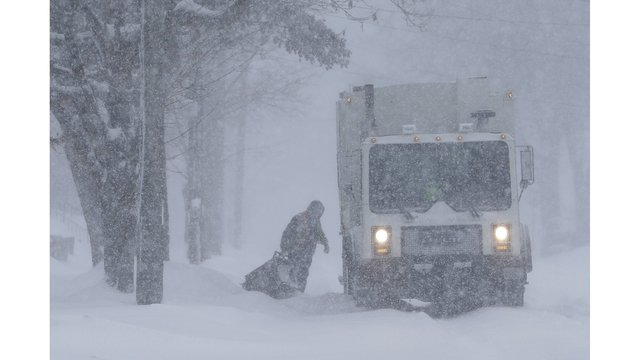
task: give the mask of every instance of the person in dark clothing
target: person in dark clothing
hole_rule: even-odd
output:
[[[293,279],[296,283],[298,290],[304,292],[309,271],[317,244],[324,245],[324,253],[329,253],[329,247],[327,239],[321,227],[320,218],[324,211],[324,206],[320,201],[314,200],[309,205],[306,210],[294,216],[289,223],[283,233],[280,246],[283,254],[291,261],[293,267],[292,272]]]

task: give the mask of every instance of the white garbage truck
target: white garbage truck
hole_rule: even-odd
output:
[[[429,303],[440,315],[456,311],[459,306],[523,305],[527,273],[532,270],[530,237],[527,227],[520,222],[519,201],[524,189],[534,182],[533,149],[529,146],[516,146],[512,114],[513,92],[497,87],[486,78],[468,78],[453,82],[404,84],[376,88],[372,85],[357,86],[340,94],[337,104],[337,157],[343,261],[343,274],[341,278],[345,293],[353,296],[359,305],[375,306],[413,299]]]

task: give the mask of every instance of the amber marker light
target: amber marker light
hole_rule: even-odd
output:
[[[504,140],[505,139],[507,138],[507,135],[503,133],[500,135],[500,138]]]
[[[458,135],[457,140],[462,141],[463,140],[463,136],[462,135]]]
[[[374,145],[377,141],[375,137],[373,138],[371,138],[371,143],[374,143]]]
[[[420,137],[419,136],[415,136],[413,140],[415,141],[413,142],[417,142],[416,143],[420,141]]]
[[[441,142],[441,137],[440,136],[436,136],[435,139],[435,141],[439,142],[440,140]]]

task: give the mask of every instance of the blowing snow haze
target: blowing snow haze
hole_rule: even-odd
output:
[[[141,1],[56,1],[51,2],[51,143],[50,160],[51,182],[51,359],[115,358],[119,359],[234,358],[361,358],[415,357],[454,358],[583,359],[589,357],[589,2],[579,1],[319,1]],[[517,206],[519,222],[528,226],[533,269],[527,276],[523,306],[507,306],[499,301],[442,318],[396,306],[364,306],[345,292],[344,243],[338,182],[339,136],[336,105],[367,83],[376,90],[404,84],[455,83],[483,77],[509,97],[515,144],[534,147],[535,182],[520,195],[521,158],[498,135],[491,145],[466,143],[464,152],[450,158],[441,154],[456,152],[456,138],[442,134],[441,152],[431,152],[436,141],[367,149],[368,166],[384,169],[372,174],[368,209],[419,225],[441,211],[470,223],[504,224],[504,218],[490,221],[498,213]],[[246,275],[272,258],[292,217],[306,209],[312,200],[321,200],[325,209],[320,221],[331,251],[326,255],[319,246],[312,260],[304,293],[280,300],[241,287]],[[436,190],[417,200],[414,195],[438,178],[459,192]],[[392,242],[401,237],[400,225],[389,224]],[[458,171],[466,160],[474,176]],[[372,340],[386,333],[384,343]],[[518,168],[500,166],[511,161]],[[468,262],[456,260],[458,269]]]

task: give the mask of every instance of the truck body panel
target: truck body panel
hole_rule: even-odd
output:
[[[412,284],[425,283],[430,267],[447,269],[469,263],[476,275],[489,272],[500,272],[496,286],[503,286],[513,279],[524,286],[520,270],[527,261],[529,245],[522,242],[529,239],[526,227],[521,227],[519,219],[519,163],[512,116],[513,93],[508,90],[495,91],[487,78],[471,78],[448,83],[394,85],[375,89],[370,85],[355,87],[351,91],[341,93],[337,106],[337,157],[344,272],[343,276],[349,284],[344,290],[355,295],[360,289],[382,291],[402,288],[402,294],[414,293]],[[497,240],[497,227],[505,227],[508,235],[508,247]],[[379,253],[376,230],[384,228],[385,249]],[[421,293],[429,293],[434,285],[425,285]]]

